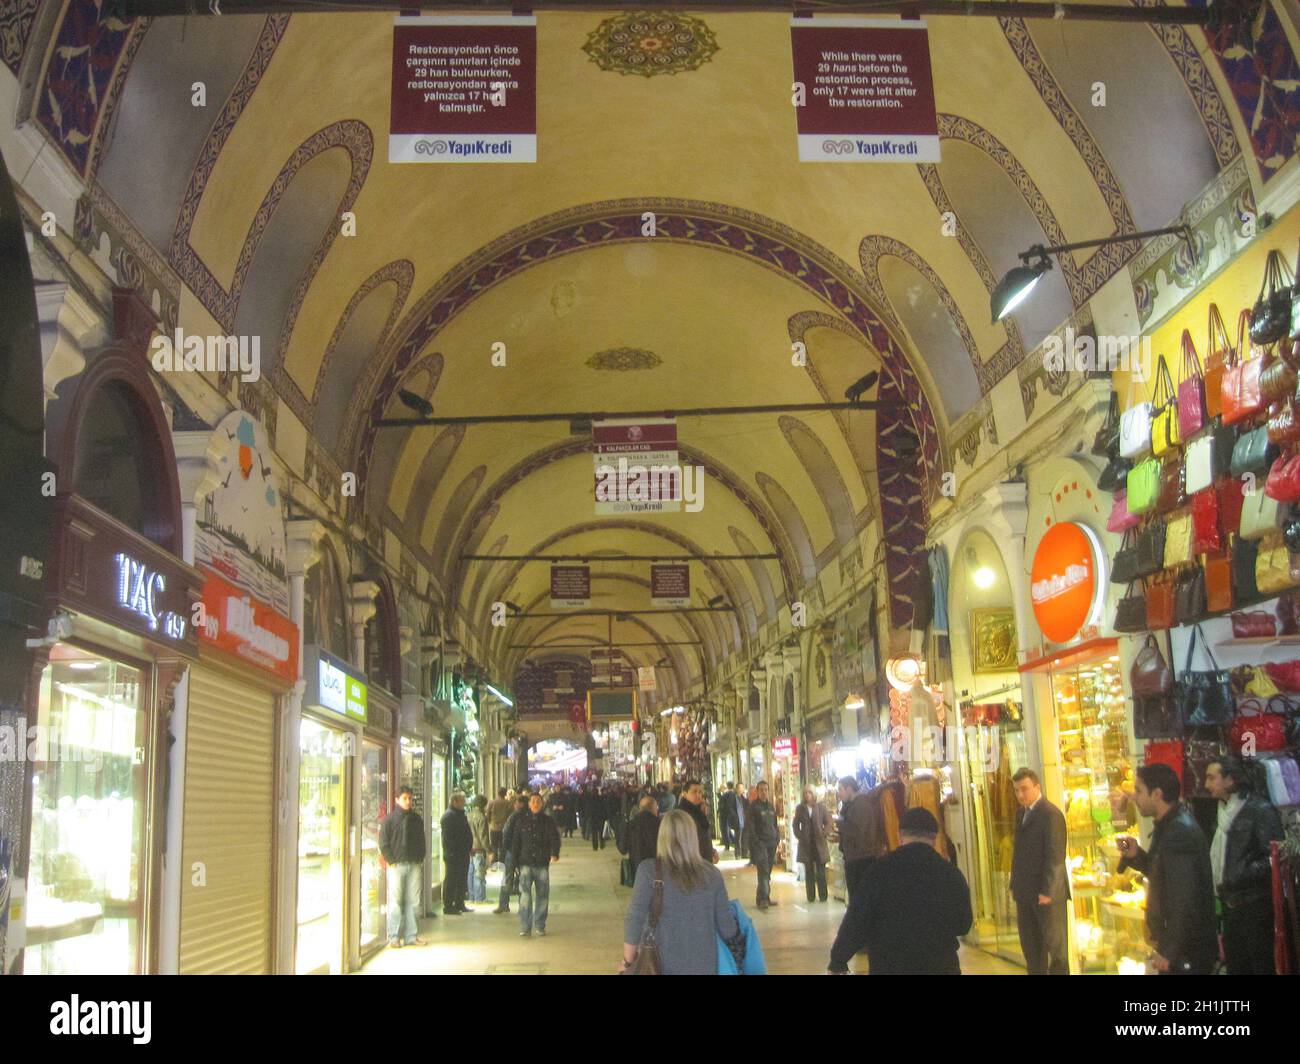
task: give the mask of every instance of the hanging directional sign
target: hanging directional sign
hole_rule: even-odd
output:
[[[811,19],[793,18],[791,26],[799,155],[800,161],[913,163],[941,161],[926,23],[915,20],[877,20],[835,17]]]
[[[536,86],[536,19],[530,16],[470,16],[397,17],[393,43],[389,157],[391,163],[532,163],[537,159]]]
[[[677,427],[675,418],[611,419],[593,422],[593,455],[595,478],[595,512],[599,515],[654,512],[680,512],[683,495],[682,471],[677,448]]]

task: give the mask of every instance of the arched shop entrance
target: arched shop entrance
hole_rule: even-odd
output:
[[[953,558],[949,597],[949,620],[955,688],[958,693],[963,733],[962,783],[965,790],[964,857],[975,919],[972,934],[982,947],[1022,964],[1014,904],[1008,891],[1017,807],[1010,774],[1028,763],[1017,656],[1018,647],[1013,592],[999,546],[989,533],[976,527],[961,539]]]
[[[539,741],[527,750],[528,782],[533,785],[573,785],[586,774],[588,767],[588,757],[586,747],[567,739],[549,739]]]

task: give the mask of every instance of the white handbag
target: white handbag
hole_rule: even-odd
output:
[[[1258,539],[1278,529],[1280,516],[1281,505],[1278,501],[1267,496],[1261,485],[1257,485],[1253,494],[1244,494],[1239,533],[1242,538],[1251,539]]]
[[[1121,415],[1120,428],[1120,453],[1122,457],[1134,460],[1139,460],[1152,455],[1151,425],[1152,413],[1152,403],[1143,401],[1133,405]]]
[[[1213,462],[1214,439],[1212,433],[1198,437],[1188,444],[1185,451],[1185,491],[1189,496],[1212,486],[1214,477]]]

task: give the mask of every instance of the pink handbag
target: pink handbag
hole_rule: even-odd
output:
[[[1202,368],[1189,330],[1184,329],[1181,340],[1182,354],[1182,379],[1178,386],[1178,413],[1181,440],[1189,440],[1203,429],[1206,420],[1205,393]]]
[[[1120,488],[1114,493],[1111,513],[1107,521],[1107,530],[1116,533],[1121,533],[1131,528],[1137,527],[1141,521],[1141,515],[1131,513],[1128,509],[1126,499],[1126,489]]]

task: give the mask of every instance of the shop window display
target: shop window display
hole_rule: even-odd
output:
[[[1145,891],[1133,872],[1119,874],[1116,837],[1137,829],[1137,811],[1133,800],[1134,768],[1118,654],[1051,674],[1061,774],[1061,793],[1056,797],[1067,821],[1067,860],[1073,898],[1073,939],[1074,971],[1082,973],[1117,973],[1124,962],[1139,961],[1147,952],[1144,936]]]
[[[28,974],[136,974],[141,971],[142,891],[147,868],[142,842],[147,804],[148,748],[147,714],[142,709],[142,672],[60,643],[54,647],[41,679],[37,734],[29,732],[27,755],[39,761],[34,772],[25,969]]]
[[[301,728],[297,958],[296,971],[300,974],[323,972],[337,974],[342,971],[345,917],[345,867],[347,790],[347,753],[353,737],[304,717]]]
[[[389,811],[387,757],[386,748],[368,741],[363,743],[361,771],[361,895],[362,899],[360,949],[364,952],[382,942],[385,932],[385,874],[379,851],[380,824]]]

